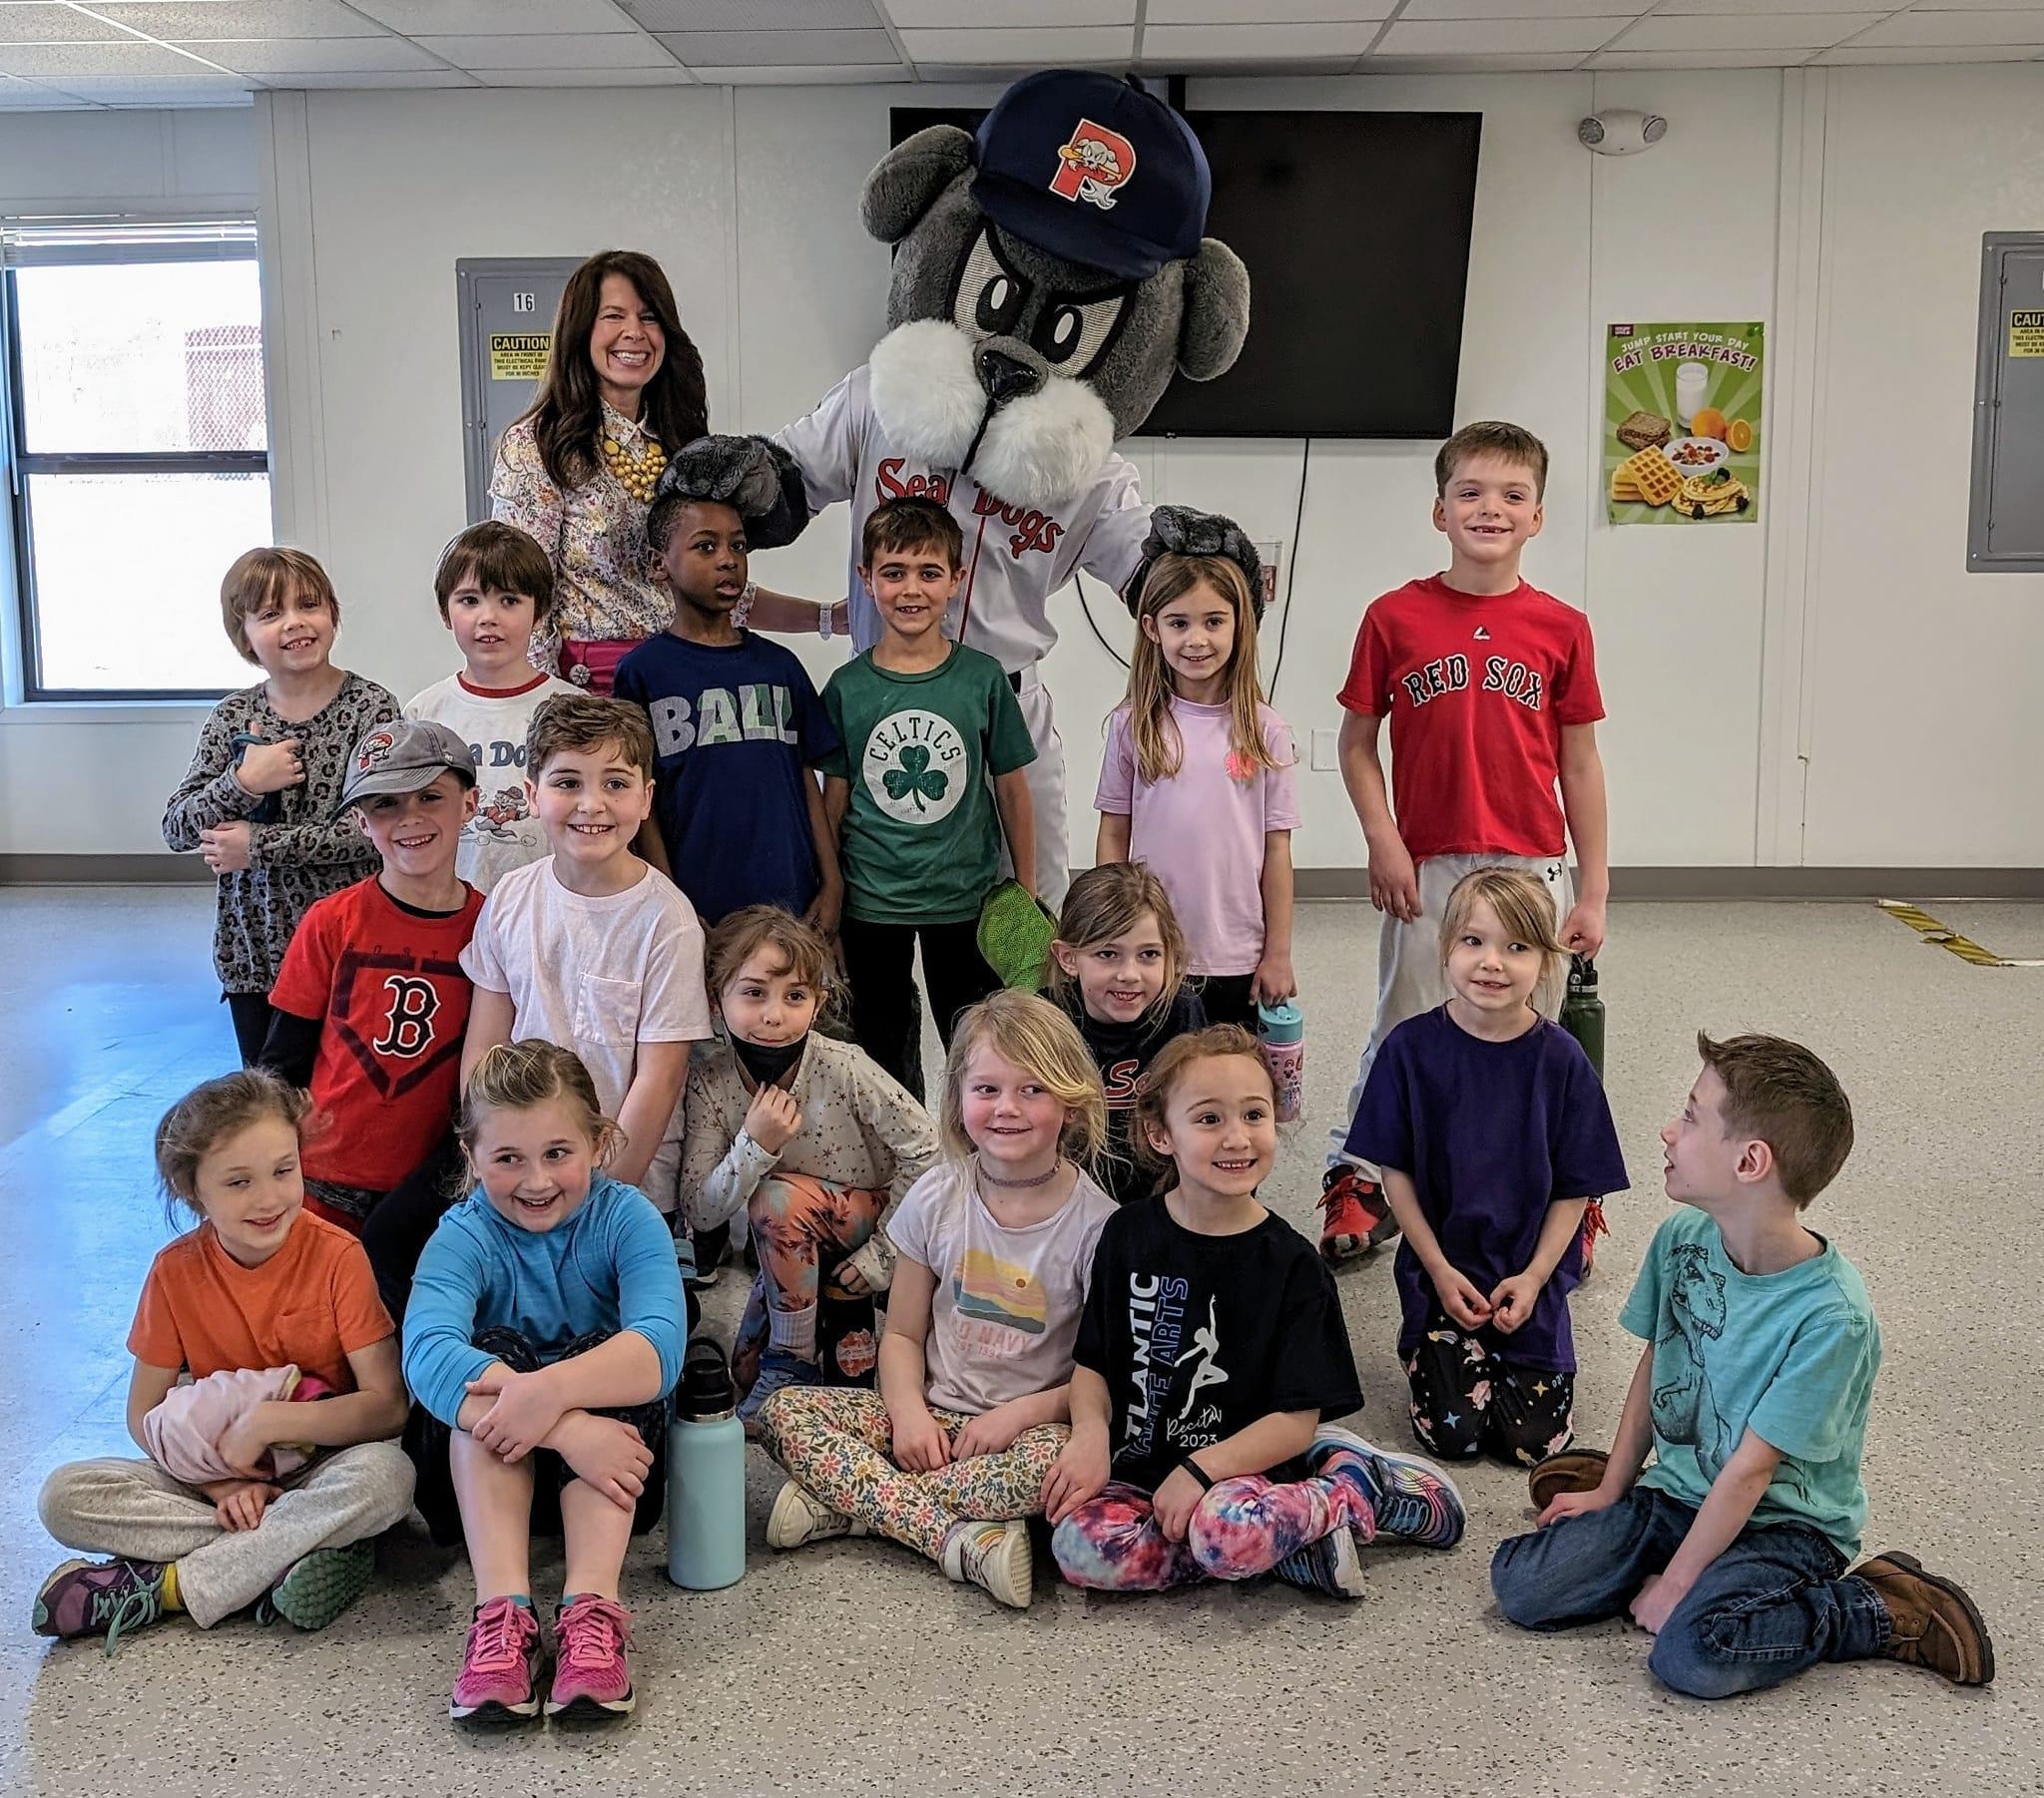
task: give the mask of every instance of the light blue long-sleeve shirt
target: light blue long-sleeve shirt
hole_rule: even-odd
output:
[[[467,1384],[492,1364],[494,1356],[473,1346],[476,1335],[488,1328],[514,1329],[547,1357],[593,1331],[636,1331],[649,1341],[660,1358],[663,1393],[678,1382],[686,1333],[684,1293],[674,1237],[666,1220],[639,1190],[598,1173],[585,1202],[558,1227],[541,1233],[520,1228],[498,1213],[479,1186],[444,1215],[420,1258],[403,1323],[403,1373],[413,1396],[439,1420],[454,1426]]]

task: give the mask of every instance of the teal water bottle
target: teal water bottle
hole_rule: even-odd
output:
[[[1259,1050],[1273,1081],[1276,1097],[1277,1120],[1281,1123],[1295,1122],[1303,1113],[1303,1013],[1294,1001],[1284,1000],[1274,1006],[1258,1005],[1258,1036]]]
[[[1604,1075],[1605,1051],[1605,1008],[1600,996],[1598,976],[1594,960],[1586,955],[1572,955],[1566,994],[1558,1022],[1579,1042],[1601,1081]]]
[[[736,1391],[729,1367],[717,1342],[700,1337],[687,1348],[669,1439],[667,1518],[670,1578],[687,1589],[712,1590],[735,1584],[745,1572],[745,1441],[743,1427],[736,1415]]]

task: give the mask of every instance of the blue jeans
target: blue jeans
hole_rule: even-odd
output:
[[[1842,1574],[1846,1561],[1823,1535],[1800,1524],[1747,1529],[1699,1577],[1656,1636],[1648,1665],[1661,1682],[1688,1695],[1713,1699],[1773,1686],[1821,1660],[1843,1661],[1879,1655],[1892,1632],[1888,1610],[1869,1584]],[[1616,1504],[1501,1543],[1493,1558],[1490,1582],[1504,1615],[1525,1626],[1549,1631],[1622,1615],[1645,1580],[1666,1569],[1697,1518],[1696,1510],[1654,1490],[1638,1485]]]

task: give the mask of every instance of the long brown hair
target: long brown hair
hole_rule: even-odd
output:
[[[1230,774],[1245,780],[1276,765],[1267,747],[1258,710],[1264,698],[1258,669],[1257,626],[1247,579],[1238,565],[1224,556],[1199,557],[1165,553],[1156,558],[1141,592],[1127,700],[1139,776],[1146,785],[1174,776],[1180,769],[1184,746],[1170,705],[1174,690],[1161,646],[1141,626],[1197,587],[1208,587],[1231,606],[1235,616],[1234,640],[1223,685],[1230,716]]]
[[[1164,957],[1164,981],[1158,997],[1142,1016],[1152,1024],[1167,1016],[1182,986],[1187,957],[1184,934],[1162,881],[1142,862],[1101,863],[1073,878],[1057,925],[1057,941],[1079,953],[1133,931],[1146,915],[1155,917]],[[1047,984],[1050,998],[1067,1007],[1082,1007],[1077,974],[1067,973],[1053,954]]]
[[[624,275],[659,319],[666,342],[660,367],[645,389],[642,416],[647,429],[670,454],[708,432],[707,395],[701,355],[683,326],[671,286],[658,261],[640,251],[606,250],[589,257],[569,278],[557,310],[546,368],[533,402],[521,418],[533,421],[535,442],[549,479],[562,490],[579,488],[595,477],[599,467],[597,444],[602,413],[601,393],[588,349],[606,276]]]

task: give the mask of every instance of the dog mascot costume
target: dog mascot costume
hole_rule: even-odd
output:
[[[767,438],[706,437],[683,451],[675,474],[695,491],[733,498],[753,521],[756,549],[790,541],[823,506],[850,501],[851,633],[861,651],[878,639],[878,615],[856,572],[863,521],[879,503],[908,494],[943,503],[963,530],[965,571],[947,634],[996,658],[1014,685],[1039,756],[1030,767],[1039,897],[1055,911],[1069,879],[1064,754],[1038,665],[1057,640],[1049,598],[1083,570],[1133,601],[1145,563],[1161,551],[1231,555],[1259,587],[1256,551],[1228,518],[1142,502],[1136,470],[1112,446],[1140,427],[1176,373],[1209,380],[1232,366],[1249,328],[1249,275],[1233,250],[1203,234],[1212,182],[1205,156],[1185,119],[1137,85],[1104,74],[1050,70],[1017,82],[971,134],[944,124],[911,135],[870,173],[860,198],[863,225],[895,248],[885,337],[806,417]]]

